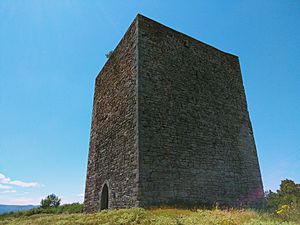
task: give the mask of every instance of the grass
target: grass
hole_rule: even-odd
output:
[[[96,225],[100,224],[113,225],[122,225],[139,224],[148,225],[152,224],[169,225],[191,225],[195,224],[206,225],[238,225],[242,224],[247,225],[275,225],[279,224],[286,225],[293,225],[300,224],[300,222],[293,218],[287,221],[273,214],[253,211],[254,210],[217,210],[219,209],[210,210],[192,209],[194,210],[169,208],[161,209],[148,209],[134,208],[132,209],[106,210],[94,214],[72,213],[50,214],[44,213],[29,215],[24,214],[17,216],[13,216],[13,214],[0,217],[0,225],[50,225],[54,224],[59,225]]]

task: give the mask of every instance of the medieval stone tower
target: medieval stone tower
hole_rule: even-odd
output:
[[[140,207],[174,204],[212,204],[217,203],[233,206],[261,204],[263,197],[263,188],[255,144],[247,107],[238,57],[221,51],[145,17],[138,15],[133,22],[96,79],[91,130],[87,177],[84,203],[86,212],[93,212],[107,208]]]

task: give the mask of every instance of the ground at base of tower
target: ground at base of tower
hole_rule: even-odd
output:
[[[293,225],[300,224],[296,217],[285,218],[275,214],[259,212],[252,210],[239,210],[235,209],[227,210],[223,210],[215,209],[211,210],[193,209],[194,210],[169,208],[151,209],[131,208],[133,209],[104,210],[98,213],[90,214],[84,214],[80,213],[72,214],[59,214],[53,215],[49,214],[25,216],[15,218],[13,217],[7,217],[3,219],[0,219],[0,225],[30,225],[40,224],[47,225],[57,224],[72,225],[77,225],[108,224],[155,224],[166,224],[171,225],[179,224],[186,225],[197,224],[206,225],[210,224],[237,225],[242,224],[253,225],[257,224],[264,225]]]

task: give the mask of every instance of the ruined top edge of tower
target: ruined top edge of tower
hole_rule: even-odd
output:
[[[133,22],[131,23],[135,23],[137,21],[143,21],[141,20],[147,21],[151,23],[154,23],[164,28],[165,29],[169,29],[169,30],[178,34],[181,36],[199,44],[204,45],[220,52],[224,54],[226,54],[237,58],[239,57],[231,53],[225,52],[221,50],[206,43],[200,41],[195,38],[192,37],[186,34],[171,28],[163,24],[149,18],[143,15],[138,13],[135,18]]]
[[[238,56],[235,55],[230,53],[225,52],[210,45],[200,41],[194,38],[176,30],[162,24],[145,16],[138,13],[124,34],[121,39],[112,52],[111,56],[109,58],[103,67],[106,67],[113,64],[110,63],[114,55],[114,51],[120,46],[121,42],[125,39],[129,32],[131,28],[131,27],[136,26],[137,28],[137,32],[139,32],[139,24],[149,24],[153,25],[159,29],[166,31],[172,35],[177,35],[181,39],[187,41],[187,45],[190,45],[191,42],[194,45],[200,45],[209,51],[226,56],[232,57],[233,59],[238,61]],[[97,77],[99,77],[100,73],[99,73]]]

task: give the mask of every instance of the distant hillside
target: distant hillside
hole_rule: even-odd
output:
[[[30,205],[4,205],[0,204],[0,214],[8,212],[11,212],[18,211],[31,209],[36,207],[38,206]]]

